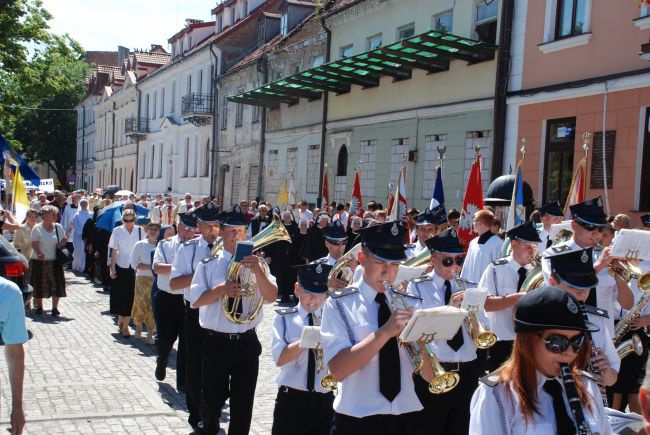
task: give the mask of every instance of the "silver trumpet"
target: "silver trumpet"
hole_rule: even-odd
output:
[[[496,335],[488,329],[486,325],[479,318],[477,310],[468,310],[468,314],[465,320],[469,332],[477,348],[482,349],[486,349],[495,345],[497,341]],[[456,283],[458,289],[464,292],[467,288],[467,284],[476,285],[478,284],[461,278],[460,278],[456,272],[452,271],[452,277]]]

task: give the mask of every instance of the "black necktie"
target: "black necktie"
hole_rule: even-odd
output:
[[[307,380],[307,391],[314,391],[315,366],[315,358],[313,349],[309,349],[308,354]],[[313,327],[314,323],[313,318],[313,314],[309,312],[308,317],[308,325]]]
[[[560,383],[556,380],[547,380],[543,387],[544,391],[548,393],[552,397],[554,412],[556,420],[557,435],[574,435],[576,431],[575,426],[568,414],[566,408],[563,398],[563,391]]]
[[[456,351],[462,347],[464,343],[464,340],[462,332],[462,325],[451,340],[447,340],[447,344],[455,351]],[[445,291],[445,304],[448,305],[452,294],[450,281],[446,280],[444,281]]]
[[[548,248],[552,246],[553,243],[551,239],[550,240],[550,236],[547,236],[546,248],[548,249]]]
[[[207,248],[208,246],[210,253],[212,250],[214,245],[213,243],[209,243],[208,245],[207,243]]]
[[[518,292],[521,288],[526,278],[527,271],[525,267],[520,267],[518,270],[518,274],[519,276],[517,286],[517,287]]]
[[[399,393],[401,388],[400,369],[400,363],[398,345],[396,337],[392,337],[379,351],[379,376],[380,392],[388,401],[392,402]],[[387,322],[391,314],[389,307],[387,303],[385,294],[381,293],[377,293],[375,300],[379,305],[378,318],[378,326],[381,327]]]

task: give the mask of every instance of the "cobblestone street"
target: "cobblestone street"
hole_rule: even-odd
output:
[[[148,434],[171,433],[183,434],[192,431],[188,424],[184,396],[176,391],[175,353],[170,356],[170,365],[165,382],[157,382],[154,376],[155,362],[155,347],[135,338],[123,339],[117,332],[114,320],[108,313],[108,294],[84,278],[67,272],[67,295],[60,305],[61,316],[56,320],[49,315],[50,300],[44,302],[45,314],[38,316],[28,314],[27,327],[35,336],[26,346],[26,366],[24,396],[24,405],[27,421],[25,434],[84,434],[127,433]],[[265,319],[257,331],[263,346],[251,434],[270,434],[275,395],[277,390],[274,382],[277,372],[270,355],[271,324],[274,314],[274,305],[266,305]],[[8,426],[11,400],[5,359],[3,355],[0,359],[0,380],[2,387],[0,422],[0,431]],[[223,414],[223,428],[227,428],[228,410],[226,405]]]

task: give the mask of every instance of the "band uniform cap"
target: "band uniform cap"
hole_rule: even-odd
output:
[[[246,222],[247,216],[241,209],[238,204],[233,206],[230,210],[221,213],[220,220],[222,225],[229,226],[246,226]]]
[[[439,205],[432,210],[428,208],[418,214],[415,219],[417,225],[424,225],[429,224],[442,225],[447,223],[447,219],[444,208]]]
[[[592,248],[587,249],[567,252],[547,257],[549,259],[551,267],[551,273],[558,276],[562,280],[572,287],[580,289],[590,289],[594,287],[598,284],[598,279],[593,265]]]
[[[607,217],[604,212],[602,198],[600,197],[590,199],[581,203],[571,205],[570,208],[572,219],[585,224],[604,227],[607,222]]]
[[[515,304],[514,313],[514,329],[516,333],[553,329],[596,332],[600,328],[590,321],[586,321],[580,309],[579,303],[576,298],[560,288],[549,286],[545,286],[527,293]]]
[[[144,216],[138,216],[136,219],[135,223],[138,225],[145,225],[149,224],[150,220],[148,217]]]
[[[507,236],[512,240],[517,240],[528,243],[542,243],[537,230],[534,221],[527,221],[514,227],[507,231]]]
[[[324,237],[329,240],[337,242],[339,241],[343,241],[347,240],[347,235],[344,227],[340,220],[338,220],[329,223],[327,227],[324,228],[323,233]]]
[[[642,215],[640,218],[643,226],[645,227],[649,227],[650,225],[650,213],[648,214]]]
[[[189,212],[185,213],[179,213],[179,217],[180,223],[189,228],[197,229],[197,219],[194,215],[194,213],[190,213]]]
[[[211,203],[209,203],[199,207],[192,211],[192,213],[198,222],[220,222],[221,216],[220,207],[216,206]]]
[[[542,216],[545,215],[550,215],[558,217],[564,217],[564,212],[560,205],[559,201],[555,200],[556,201],[551,201],[541,206],[538,210]]]
[[[367,248],[372,255],[383,261],[390,262],[398,262],[406,259],[405,250],[405,242],[407,230],[403,222],[392,221],[385,222],[365,227],[359,230],[361,237],[362,246]]]
[[[316,294],[323,294],[327,292],[328,288],[328,280],[329,274],[333,267],[325,263],[315,261],[308,264],[298,265],[293,266],[297,271],[297,279],[302,288],[309,293]]]
[[[457,232],[454,228],[450,228],[431,237],[424,242],[431,253],[460,254],[465,253],[457,234]]]

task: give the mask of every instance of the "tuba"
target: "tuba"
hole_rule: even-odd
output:
[[[541,256],[538,255],[529,259],[529,263],[533,266],[532,270],[528,275],[524,281],[519,291],[521,293],[525,293],[529,291],[543,286],[544,282],[544,279],[541,262]]]
[[[348,287],[352,282],[354,274],[354,270],[348,265],[348,261],[351,257],[355,259],[361,249],[361,244],[356,244],[335,263],[328,276],[328,278],[335,278],[345,282]],[[332,288],[331,288],[328,290],[337,290]]]
[[[225,315],[228,320],[234,323],[245,324],[250,323],[259,313],[264,303],[264,299],[259,290],[254,274],[233,259],[228,266],[226,274],[226,278],[233,282],[241,284],[242,290],[241,296],[231,297],[226,296],[222,298],[222,307]],[[277,214],[273,214],[273,221],[255,236],[251,240],[253,243],[253,250],[256,251],[278,241],[284,241],[291,242],[291,239],[284,225],[280,220]],[[259,258],[258,260],[263,271],[268,274],[269,270],[268,265],[263,259]],[[217,248],[214,246],[213,251]]]
[[[468,314],[465,320],[469,333],[478,349],[486,349],[492,347],[497,341],[496,335],[488,329],[486,325],[480,319],[476,310],[468,310]],[[467,288],[467,284],[477,284],[459,277],[456,273],[452,271],[452,277],[456,282],[458,289],[465,291]]]
[[[454,372],[446,372],[431,349],[426,342],[421,341],[410,343],[405,343],[400,341],[400,345],[406,349],[416,374],[420,373],[424,364],[424,360],[421,351],[425,353],[433,371],[433,378],[429,384],[429,392],[432,394],[442,394],[450,391],[458,385],[460,378],[458,374]],[[383,282],[386,290],[391,292],[391,310],[401,309],[409,309],[411,308],[406,301],[403,294],[394,290],[387,282]]]

